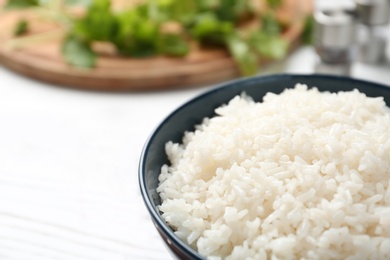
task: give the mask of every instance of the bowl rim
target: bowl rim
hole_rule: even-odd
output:
[[[282,79],[286,80],[290,79],[291,80],[301,78],[321,80],[322,79],[343,81],[353,83],[357,83],[372,86],[386,91],[390,91],[390,85],[387,85],[367,80],[354,78],[347,76],[343,76],[323,74],[300,74],[282,73],[280,74],[260,75],[232,80],[218,84],[213,87],[202,92],[189,99],[173,110],[164,117],[151,132],[143,146],[139,161],[138,170],[138,176],[139,186],[144,203],[156,228],[166,236],[167,242],[176,244],[181,252],[187,255],[191,255],[195,259],[205,259],[197,251],[192,248],[176,235],[166,222],[162,218],[152,203],[152,199],[149,195],[147,190],[145,178],[145,166],[146,156],[149,150],[152,141],[166,122],[177,113],[185,107],[199,100],[206,96],[214,94],[216,92],[222,91],[227,88],[240,88],[244,85],[250,85],[256,82],[260,82],[264,83],[268,81],[277,81]],[[309,86],[313,88],[317,86]]]

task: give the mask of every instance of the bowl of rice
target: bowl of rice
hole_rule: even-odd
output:
[[[390,259],[390,108],[390,87],[378,84],[344,77],[320,75],[287,75],[283,74],[240,79],[220,85],[190,100],[168,115],[151,134],[144,147],[139,164],[139,178],[141,193],[152,220],[172,255],[181,259]]]

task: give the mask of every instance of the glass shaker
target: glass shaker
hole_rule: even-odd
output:
[[[384,62],[386,58],[387,39],[389,32],[388,26],[390,18],[390,0],[355,0],[358,20],[358,43],[359,49],[358,56],[358,60],[364,63],[375,64]]]
[[[315,21],[314,34],[314,47],[318,57],[315,67],[315,72],[320,73],[342,75],[349,75],[351,71],[351,65],[355,55],[356,29],[356,20],[353,11],[345,9],[336,9],[332,10],[319,10],[315,12],[314,17]]]

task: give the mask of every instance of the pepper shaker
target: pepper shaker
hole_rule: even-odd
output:
[[[356,22],[354,14],[351,10],[341,9],[336,9],[332,10],[320,10],[315,12],[314,17],[315,21],[314,34],[314,47],[318,57],[318,60],[315,66],[315,71],[321,73],[343,75],[349,75],[351,70],[351,65],[354,58],[356,37]]]
[[[386,53],[388,30],[388,26],[390,18],[390,4],[389,0],[355,0],[358,20],[358,44],[359,48],[358,57],[359,61],[371,64],[376,64],[385,61]]]

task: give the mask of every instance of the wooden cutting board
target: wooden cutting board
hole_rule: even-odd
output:
[[[227,52],[222,50],[205,50],[194,46],[188,56],[181,58],[157,57],[142,59],[129,58],[102,51],[98,59],[96,69],[81,69],[72,67],[65,63],[60,52],[60,45],[63,35],[62,30],[49,21],[39,20],[31,24],[29,34],[37,37],[34,44],[23,45],[23,41],[19,41],[15,47],[13,34],[14,26],[21,17],[32,17],[32,12],[25,11],[9,11],[0,13],[0,63],[9,68],[25,76],[41,81],[69,87],[95,90],[118,91],[138,91],[171,89],[197,86],[216,83],[240,77],[237,67]],[[296,46],[300,35],[303,29],[303,19],[297,19],[300,21],[294,23],[284,32],[283,37],[289,41],[292,46]],[[296,8],[296,3],[300,2],[305,14],[312,10],[312,0],[292,0],[287,2]],[[40,35],[46,35],[47,40],[42,40]],[[5,0],[0,0],[0,5],[4,5]]]

